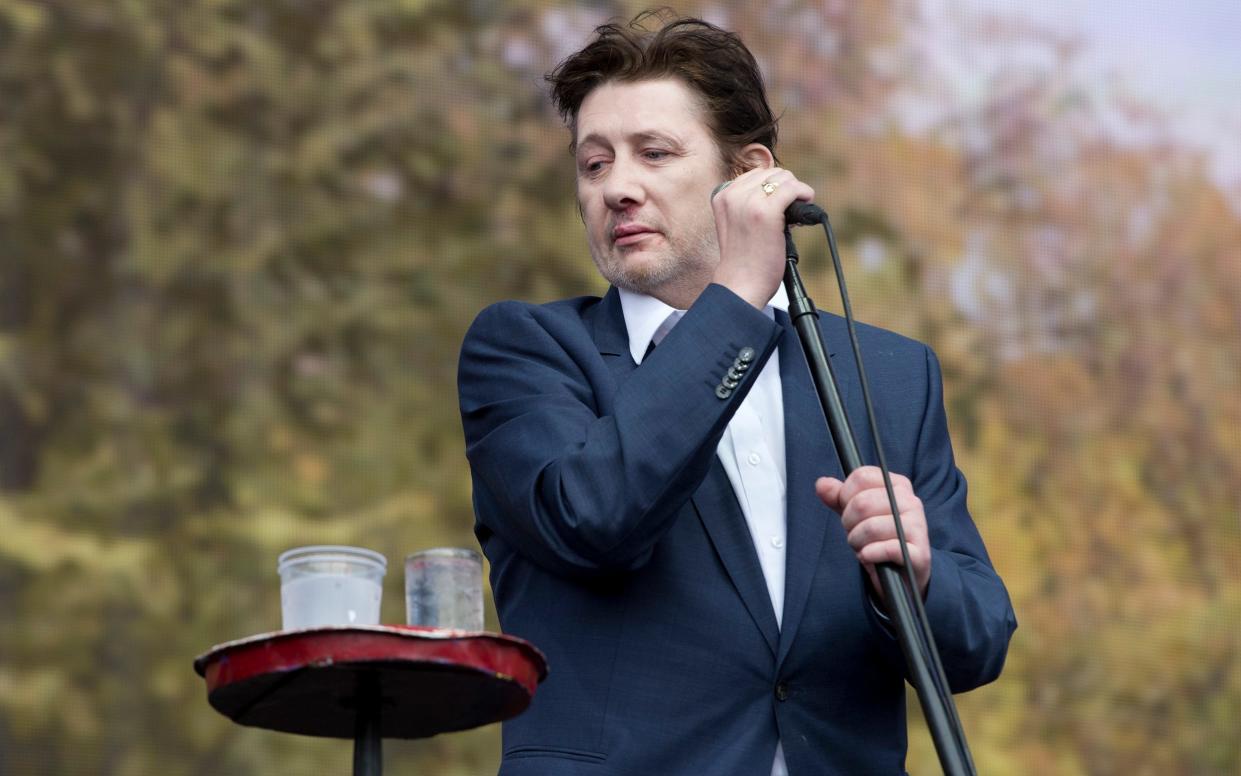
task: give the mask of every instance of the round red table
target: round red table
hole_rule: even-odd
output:
[[[262,634],[218,645],[194,660],[194,669],[206,679],[209,704],[238,724],[314,736],[354,738],[354,776],[378,776],[381,770],[381,738],[416,738],[463,730],[511,718],[525,710],[548,670],[540,650],[522,639],[498,634],[400,626],[322,627]]]

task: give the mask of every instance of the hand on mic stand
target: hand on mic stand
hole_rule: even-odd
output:
[[[867,573],[877,598],[886,605],[886,595],[875,568],[881,563],[904,564],[880,469],[874,466],[863,466],[853,471],[844,481],[829,477],[820,477],[815,484],[816,493],[825,504],[839,514],[850,546]],[[919,595],[925,596],[931,573],[931,559],[929,535],[922,503],[915,493],[911,481],[904,475],[891,473]]]

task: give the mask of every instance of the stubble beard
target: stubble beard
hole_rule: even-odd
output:
[[[662,298],[668,289],[695,286],[693,296],[705,288],[718,261],[718,242],[713,222],[709,228],[689,236],[683,241],[670,239],[661,232],[667,242],[659,248],[655,256],[648,257],[640,264],[626,260],[625,251],[611,246],[593,252],[595,263],[601,275],[611,284],[627,291]]]

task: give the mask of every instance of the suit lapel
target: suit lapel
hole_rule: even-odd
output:
[[[628,333],[618,291],[615,287],[611,287],[600,301],[589,313],[592,337],[613,377],[618,383],[636,367],[630,352],[628,341]]]
[[[716,456],[707,477],[692,497],[693,504],[736,590],[774,655],[777,651],[779,631],[759,560],[742,511],[723,465]]]
[[[828,521],[837,518],[820,501],[814,491],[814,481],[820,476],[841,477],[842,472],[798,337],[785,314],[777,312],[778,320],[787,330],[781,340],[779,354],[785,422],[787,505],[787,548],[784,610],[777,665],[783,661],[789,650],[802,620],[814,575],[818,569]]]

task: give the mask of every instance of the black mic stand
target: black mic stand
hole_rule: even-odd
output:
[[[976,774],[972,760],[912,574],[899,520],[897,526],[905,559],[905,578],[892,563],[879,564],[877,570],[890,620],[905,657],[909,681],[915,688],[944,772],[949,776],[972,776]],[[798,269],[798,253],[787,225],[785,231],[787,261],[784,282],[788,294],[790,318],[799,336],[811,374],[845,477],[862,465],[856,441],[843,405],[817,321],[818,313],[803,284]],[[855,354],[877,448],[893,515],[899,515],[870,406],[869,392],[855,340]],[[851,314],[839,258],[829,220],[824,212],[822,219],[846,311]]]

